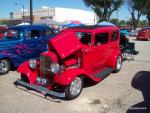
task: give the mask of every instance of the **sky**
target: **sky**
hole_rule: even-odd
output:
[[[60,7],[69,8],[80,9],[89,11],[93,11],[90,8],[86,7],[83,1],[84,0],[33,0],[33,9],[39,9],[43,7],[43,6],[50,7]],[[9,13],[12,12],[16,12],[21,10],[22,8],[22,6],[21,5],[24,5],[25,9],[29,10],[29,1],[31,0],[3,0],[0,5],[0,18],[9,18]],[[126,5],[123,5],[118,11],[118,15],[119,19],[129,20],[128,19],[130,18],[130,14],[129,13]],[[112,18],[117,18],[117,14],[115,11],[112,16]],[[16,6],[15,4],[21,4]],[[143,19],[145,19],[145,17],[140,18]]]

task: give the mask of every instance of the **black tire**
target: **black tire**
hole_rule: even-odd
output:
[[[76,98],[81,94],[83,87],[83,77],[81,76],[76,77],[65,89],[65,91],[66,99],[67,99],[71,100]],[[73,95],[73,93],[71,91],[71,87],[74,87],[72,85],[74,81],[75,83],[75,81],[81,82],[81,84],[79,83],[81,86],[80,85],[80,90],[78,90],[77,94]],[[78,81],[78,80],[79,80],[80,81]]]
[[[7,74],[10,70],[11,64],[9,60],[5,59],[0,59],[0,75],[2,75]]]
[[[119,55],[117,59],[115,68],[113,72],[116,73],[117,73],[121,70],[122,66],[122,57]]]

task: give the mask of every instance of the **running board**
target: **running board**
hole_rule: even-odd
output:
[[[103,78],[104,78],[110,74],[113,70],[114,69],[108,67],[106,68],[105,68],[101,71],[93,75],[96,77]]]
[[[33,90],[38,91],[44,94],[45,96],[50,95],[58,97],[63,98],[65,97],[65,93],[61,93],[50,90],[49,90],[46,88],[41,86],[33,85],[30,84],[22,81],[20,80],[18,80],[13,83],[17,86],[19,86],[17,85],[22,86]]]

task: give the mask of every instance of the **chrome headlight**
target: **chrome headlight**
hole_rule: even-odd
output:
[[[35,69],[37,65],[37,63],[35,59],[31,59],[30,61],[29,59],[29,66],[31,69]]]
[[[52,73],[57,74],[59,72],[60,68],[58,64],[57,63],[53,63],[50,65]]]

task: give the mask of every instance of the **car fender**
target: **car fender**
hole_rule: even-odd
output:
[[[107,64],[108,66],[113,68],[114,70],[116,66],[116,62],[119,55],[121,56],[123,62],[123,58],[122,53],[120,50],[121,49],[117,49],[111,53],[107,61]]]
[[[22,58],[14,54],[9,55],[1,54],[0,55],[0,59],[7,59],[11,62],[14,67],[18,67],[20,63],[21,64],[24,60]]]
[[[92,80],[98,82],[102,80],[99,78],[97,78],[87,73],[82,69],[76,68],[72,69],[70,69],[65,71],[59,75],[56,75],[55,78],[55,82],[59,84],[64,86],[68,85],[72,82],[75,77],[79,76],[83,75],[82,76],[86,78],[90,78]]]
[[[34,70],[29,67],[29,62],[27,61],[23,63],[18,67],[17,72],[21,73],[22,75],[27,77],[30,83],[30,84],[34,84],[36,80],[36,78],[38,74],[36,69],[34,69]]]

